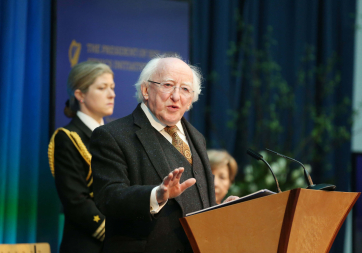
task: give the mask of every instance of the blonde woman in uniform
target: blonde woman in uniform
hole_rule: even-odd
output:
[[[57,129],[51,139],[48,152],[50,165],[55,181],[58,194],[63,206],[65,219],[63,236],[60,248],[60,253],[93,253],[100,252],[105,234],[105,217],[100,212],[94,203],[92,185],[93,179],[90,164],[91,156],[88,151],[90,139],[93,130],[97,127],[104,124],[103,117],[111,115],[113,112],[115,94],[114,90],[115,84],[113,79],[114,75],[111,69],[105,64],[96,62],[87,61],[78,64],[74,66],[69,75],[67,85],[69,99],[66,104],[64,112],[67,116],[72,118],[71,122],[63,128]]]

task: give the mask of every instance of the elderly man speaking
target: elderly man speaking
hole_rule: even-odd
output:
[[[215,205],[215,196],[213,179],[206,151],[205,139],[183,116],[185,112],[191,108],[193,102],[197,101],[201,90],[200,83],[201,75],[195,67],[187,64],[178,57],[164,57],[160,56],[153,59],[145,66],[136,85],[138,99],[140,103],[132,114],[100,127],[94,131],[91,140],[92,167],[94,180],[94,191],[95,201],[99,209],[106,217],[106,234],[104,243],[103,252],[192,252],[191,247],[180,223],[179,219],[188,213]]]

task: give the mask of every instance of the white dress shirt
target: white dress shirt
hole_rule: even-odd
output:
[[[159,121],[159,118],[158,120],[144,103],[142,103],[141,106],[142,109],[145,113],[152,126],[158,131],[172,144],[172,137],[163,129],[168,126],[167,125]],[[176,123],[177,129],[178,127],[177,133],[182,140],[189,146],[186,137],[181,121],[179,121]]]
[[[84,124],[93,132],[95,128],[100,127],[98,126],[104,125],[104,123],[103,118],[100,125],[95,119],[94,119],[90,116],[80,111],[77,111],[77,115]]]

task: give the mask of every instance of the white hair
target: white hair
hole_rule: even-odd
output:
[[[181,57],[180,56],[176,54],[177,55],[159,55],[152,59],[146,64],[141,73],[138,80],[135,85],[136,91],[135,97],[136,97],[138,102],[142,102],[143,100],[143,96],[141,91],[141,87],[143,84],[149,86],[148,81],[155,72],[157,71],[160,60],[166,58],[175,58],[179,59],[183,61]],[[197,67],[192,65],[185,62],[190,68],[192,70],[193,76],[193,86],[194,94],[193,98],[192,103],[197,101],[201,92],[201,85],[202,77],[200,69]],[[192,106],[191,104],[190,109]]]

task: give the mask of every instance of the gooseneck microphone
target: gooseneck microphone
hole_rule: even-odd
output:
[[[308,187],[312,185],[314,185],[312,180],[308,172],[305,168],[303,164],[300,162],[294,159],[278,153],[274,151],[267,148],[266,149],[266,150],[275,154],[282,157],[293,161],[298,163],[303,167],[304,171],[304,175],[308,185]]]
[[[282,191],[280,189],[278,181],[271,167],[263,158],[263,156],[258,153],[254,151],[249,148],[247,150],[247,154],[256,159],[257,160],[261,160],[267,165],[273,176],[278,190],[278,193],[281,193]]]
[[[266,150],[275,154],[282,157],[298,163],[303,167],[304,171],[304,175],[308,186],[306,189],[320,190],[328,191],[332,191],[335,190],[336,186],[335,185],[327,184],[319,184],[315,185],[312,180],[310,175],[302,163],[292,158],[286,156],[274,151],[267,148],[266,149]]]

